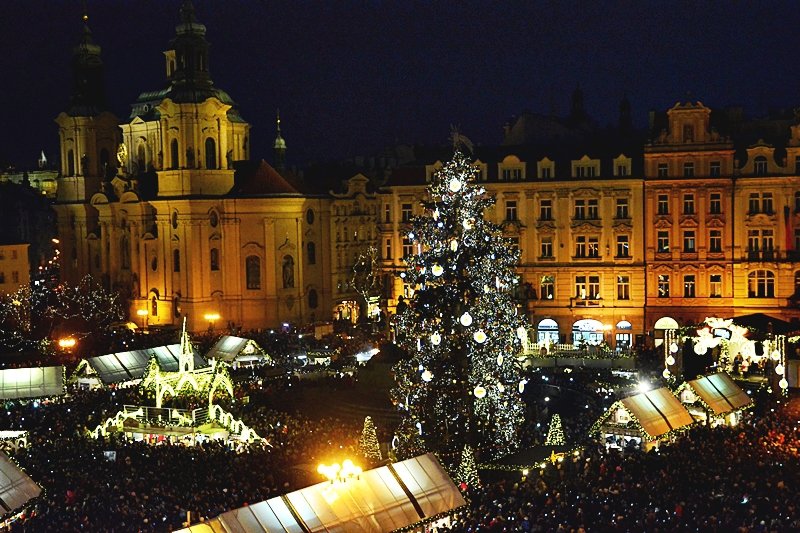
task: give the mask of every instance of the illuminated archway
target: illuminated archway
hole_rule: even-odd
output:
[[[604,342],[606,329],[602,323],[598,320],[592,319],[583,319],[575,322],[572,329],[573,337],[573,343],[575,346],[588,345],[599,345]]]
[[[547,318],[540,321],[537,326],[537,342],[542,345],[553,344],[558,344],[560,339],[559,334],[558,325],[556,321],[550,318]]]
[[[664,330],[674,330],[679,328],[678,322],[674,319],[670,317],[663,317],[658,319],[654,325],[655,343],[655,347],[658,347],[662,345],[664,341]]]

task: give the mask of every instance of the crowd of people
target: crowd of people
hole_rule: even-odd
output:
[[[119,438],[91,439],[86,433],[127,404],[147,403],[137,389],[72,391],[68,399],[46,402],[6,402],[0,413],[0,428],[29,430],[28,444],[12,456],[45,491],[12,526],[12,531],[172,531],[187,522],[211,518],[231,509],[261,501],[320,481],[315,469],[318,463],[357,457],[363,418],[340,419],[292,409],[290,400],[323,388],[349,395],[355,383],[348,375],[310,381],[286,377],[272,379],[246,372],[237,378],[236,402],[228,406],[267,443],[233,451],[230,446],[210,441],[192,447],[164,442],[156,446]],[[798,401],[771,410],[772,399],[757,402],[760,407],[734,428],[697,427],[657,451],[647,453],[627,449],[622,452],[591,445],[557,463],[531,470],[524,479],[519,472],[482,472],[483,484],[465,488],[468,505],[457,512],[450,527],[438,528],[441,532],[516,531],[720,531],[759,533],[799,530],[800,431]],[[526,390],[531,411],[521,436],[523,446],[542,445],[552,413],[560,411],[567,439],[574,443],[615,397],[605,393],[618,386],[609,372],[562,371],[531,373]],[[276,357],[288,357],[296,346],[295,334],[266,334],[262,341]],[[381,442],[391,440],[390,428],[378,428]]]
[[[456,515],[451,527],[439,528],[440,532],[489,532],[678,531],[761,533],[800,530],[800,485],[800,429],[796,412],[787,412],[784,408],[768,415],[751,417],[734,428],[701,426],[689,432],[670,445],[648,453],[628,450],[624,452],[591,447],[563,461],[532,472],[525,478],[492,480],[468,490],[469,506]]]

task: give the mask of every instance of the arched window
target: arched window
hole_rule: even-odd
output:
[[[310,289],[308,295],[308,305],[310,309],[316,309],[318,306],[318,295],[316,290],[314,289]]]
[[[309,241],[306,246],[307,250],[307,259],[309,265],[316,265],[316,258],[315,243]]]
[[[157,316],[158,314],[158,302],[157,298],[154,294],[151,298],[151,307],[150,312],[151,316]]]
[[[210,248],[210,271],[219,271],[219,248]]]
[[[261,277],[260,258],[257,256],[248,256],[246,259],[246,285],[248,290],[259,290],[261,287]]]
[[[67,155],[67,175],[72,177],[75,173],[75,164],[74,153],[72,149],[69,149]]]
[[[216,144],[213,138],[210,137],[205,140],[205,160],[207,169],[217,169],[216,158]]]
[[[123,235],[120,241],[121,263],[121,268],[125,270],[129,270],[131,265],[130,264],[130,248],[129,241],[127,235]]]
[[[180,272],[180,252],[178,249],[174,249],[176,250],[173,250],[173,272]]]
[[[144,143],[139,143],[137,150],[137,158],[138,172],[143,174],[146,170],[146,151]]]
[[[774,273],[766,270],[756,270],[748,273],[748,296],[751,298],[773,298],[775,295],[775,280]]]
[[[177,139],[172,139],[170,146],[170,151],[171,169],[179,169],[179,145]]]

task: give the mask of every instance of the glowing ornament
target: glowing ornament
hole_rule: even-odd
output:
[[[430,341],[432,345],[437,346],[441,343],[441,335],[438,333],[434,333],[430,335]]]
[[[453,238],[450,242],[450,250],[454,252],[457,250],[458,246],[458,241],[454,239]]]
[[[465,219],[462,223],[462,225],[465,230],[469,230],[473,229],[474,225],[474,223],[472,219]]]
[[[664,369],[663,373],[662,371],[662,375],[665,379],[669,379],[671,375],[670,371],[668,369]]]
[[[784,375],[785,370],[784,365],[783,365],[779,363],[779,364],[775,366],[775,370],[776,374],[780,375]]]
[[[669,348],[671,353],[677,353],[679,349],[677,343],[671,343]]]
[[[666,359],[666,361],[667,365],[671,366],[675,364],[675,358],[671,355],[669,355]]]
[[[468,327],[472,324],[473,320],[472,316],[467,312],[463,313],[465,314],[462,314],[459,320],[462,326]]]
[[[772,359],[776,361],[780,360],[781,356],[779,351],[778,350],[774,350],[771,354]]]
[[[432,214],[434,220],[438,220],[440,215],[438,208],[435,208]]]
[[[527,338],[527,331],[525,327],[521,326],[517,328],[516,332],[517,336],[520,340],[521,341],[525,341]]]
[[[491,292],[491,288],[487,285],[484,285],[483,287],[484,293],[488,293]]]
[[[497,362],[498,366],[501,366],[503,364],[504,358],[502,354],[499,354],[497,358]]]
[[[422,380],[426,382],[430,382],[431,381],[433,377],[432,373],[428,370],[427,369],[422,372],[421,376]]]
[[[438,277],[442,275],[444,271],[443,267],[440,265],[436,264],[432,266],[431,271],[434,276]]]
[[[449,183],[449,190],[452,192],[456,193],[460,191],[461,190],[463,185],[461,181],[457,178],[452,178]]]
[[[523,393],[525,386],[527,382],[527,379],[524,379],[520,381],[518,385],[518,389],[519,393]]]
[[[700,355],[701,355],[705,354],[707,350],[707,346],[705,343],[701,342],[697,342],[694,346],[694,350],[695,354]]]
[[[502,285],[501,281],[500,281],[499,277],[496,277],[495,285],[497,289],[500,289]]]
[[[473,393],[476,398],[481,399],[485,397],[487,392],[485,388],[479,385],[474,388]]]
[[[498,383],[497,386],[499,392],[502,393],[505,391],[505,388],[503,384],[502,383]]]
[[[478,330],[473,334],[473,338],[476,342],[480,344],[484,343],[487,339],[487,337],[484,331],[482,330]]]
[[[779,384],[780,388],[785,390],[786,389],[788,388],[788,380],[787,382],[786,378],[782,378],[779,382]]]

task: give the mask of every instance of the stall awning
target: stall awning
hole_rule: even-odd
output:
[[[254,340],[224,334],[210,350],[206,356],[208,360],[215,359],[231,363],[239,358],[248,358],[248,360],[252,360],[254,356],[263,360],[272,360]]]
[[[5,453],[0,452],[0,515],[4,515],[18,510],[24,506],[28,501],[40,495],[41,489],[29,476],[13,463]]]
[[[746,407],[752,403],[751,398],[724,372],[701,377],[687,382],[697,396],[713,411],[715,415],[721,415]]]
[[[63,395],[65,391],[64,384],[64,366],[52,366],[51,367],[29,368],[17,368],[0,370],[0,399],[42,398]]]
[[[323,482],[285,495],[227,512],[207,522],[182,529],[180,533],[243,532],[295,532],[299,533],[341,531],[356,531],[364,533],[383,533],[393,531],[451,511],[466,504],[460,492],[431,453],[404,461],[363,472],[359,478],[340,483]]]
[[[104,384],[119,383],[141,379],[147,370],[151,357],[155,357],[160,368],[165,371],[178,371],[181,347],[179,343],[167,346],[109,354],[88,358],[87,363],[97,374],[99,378]],[[197,352],[194,352],[194,362],[195,368],[202,368],[209,365]]]
[[[619,400],[631,413],[650,436],[657,437],[665,434],[670,431],[693,423],[694,421],[690,414],[668,388],[664,387]]]

